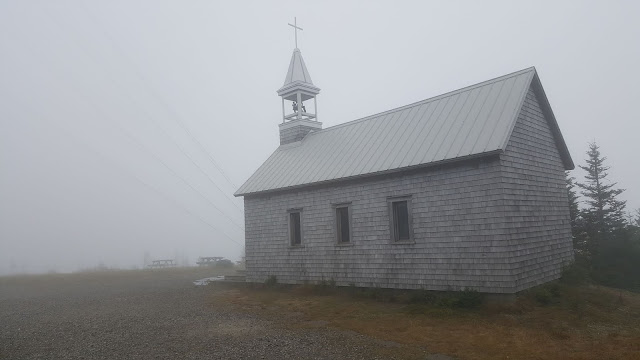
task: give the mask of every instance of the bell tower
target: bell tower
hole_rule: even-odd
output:
[[[296,33],[296,47],[293,52],[284,84],[277,92],[282,99],[283,121],[279,126],[280,130],[280,144],[282,145],[302,140],[309,132],[322,129],[322,123],[318,122],[317,113],[317,103],[316,96],[320,93],[320,89],[313,84],[300,51],[297,47],[297,31],[303,29],[297,26],[297,22],[294,19],[294,24],[288,24],[294,28]],[[310,100],[313,100],[313,108],[309,107]]]

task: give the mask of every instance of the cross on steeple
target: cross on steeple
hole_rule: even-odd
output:
[[[293,27],[294,28],[295,38],[295,45],[296,49],[298,48],[297,41],[297,31],[300,30],[302,31],[303,29],[297,26],[297,20],[295,16],[294,19],[294,24],[292,24],[288,23],[288,25]]]

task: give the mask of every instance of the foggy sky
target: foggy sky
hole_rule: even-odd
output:
[[[597,141],[612,168],[609,176],[624,188],[629,210],[640,207],[640,179],[637,104],[640,94],[639,4],[634,1],[534,1],[361,2],[119,1],[0,1],[0,273],[68,271],[102,265],[124,267],[141,266],[146,252],[153,259],[178,257],[194,262],[198,256],[223,256],[238,260],[244,243],[242,201],[231,195],[277,147],[282,104],[275,91],[282,86],[294,45],[293,30],[286,24],[298,16],[300,48],[315,85],[323,89],[318,98],[318,115],[325,128],[421,100],[535,65],[575,163],[583,165],[588,141]]]

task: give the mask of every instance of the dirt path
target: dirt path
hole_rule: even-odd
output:
[[[388,358],[389,349],[398,344],[386,344],[358,334],[338,331],[319,326],[296,330],[287,329],[283,320],[277,321],[260,318],[255,315],[235,311],[229,306],[216,302],[216,289],[212,287],[195,287],[192,280],[213,275],[196,270],[173,270],[156,272],[140,271],[105,273],[31,276],[0,278],[0,359],[363,359]]]

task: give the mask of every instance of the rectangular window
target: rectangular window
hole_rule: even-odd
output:
[[[409,200],[399,200],[397,201],[391,201],[391,217],[393,237],[394,241],[412,241],[411,233],[410,208]]]
[[[289,211],[289,233],[290,243],[292,246],[301,245],[301,211]]]
[[[338,243],[350,243],[350,227],[349,206],[340,206],[335,208],[336,212],[337,237]]]

